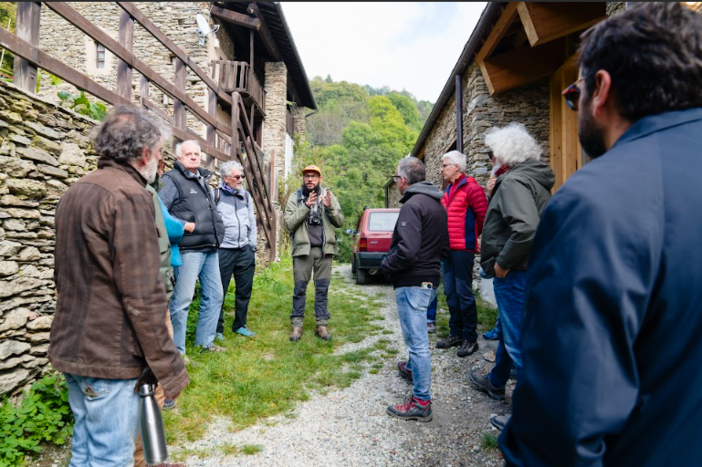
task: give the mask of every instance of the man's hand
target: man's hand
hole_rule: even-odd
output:
[[[317,193],[313,191],[312,191],[309,196],[307,201],[305,204],[311,209],[317,201]]]
[[[323,200],[323,203],[325,207],[330,207],[331,205],[331,190],[327,190],[326,193],[326,195]]]
[[[194,222],[187,222],[184,226],[184,231],[188,233],[191,233],[195,231],[196,225]]]
[[[496,277],[501,278],[501,279],[506,277],[510,271],[510,269],[504,269],[500,267],[498,263],[495,263],[494,268]]]

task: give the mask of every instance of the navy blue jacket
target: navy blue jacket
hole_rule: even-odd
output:
[[[498,440],[508,466],[540,466],[702,467],[702,236],[702,107],[645,117],[634,124],[607,153],[576,172],[553,197],[542,216],[531,252],[522,340],[524,375],[518,382],[513,401],[513,417]]]

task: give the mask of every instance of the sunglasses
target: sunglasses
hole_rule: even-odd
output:
[[[235,176],[230,176],[229,178],[237,180],[240,180],[245,179],[245,175],[233,175]]]
[[[565,89],[562,93],[565,99],[567,106],[574,111],[578,111],[579,97],[580,99],[581,92],[577,85],[579,82],[584,80],[584,78],[580,78]]]

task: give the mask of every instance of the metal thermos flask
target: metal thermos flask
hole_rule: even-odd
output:
[[[160,409],[154,395],[156,386],[157,385],[145,383],[139,387],[139,392],[141,399],[141,428],[143,448],[146,462],[147,465],[158,465],[166,462],[168,457],[165,432]]]

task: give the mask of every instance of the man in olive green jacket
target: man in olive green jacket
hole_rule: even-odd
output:
[[[316,335],[325,340],[332,338],[327,328],[330,315],[327,308],[327,297],[331,274],[333,256],[337,254],[336,236],[333,227],[341,227],[344,221],[340,206],[331,190],[321,187],[322,173],[317,166],[311,165],[302,170],[303,180],[302,187],[289,196],[285,212],[285,227],[292,235],[292,250],[295,285],[291,318],[292,325],[291,342],[298,341],[302,335],[303,320],[305,313],[306,290],[309,281],[314,273],[315,291],[315,301]]]

